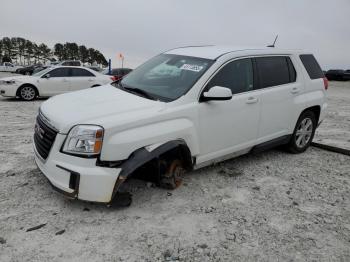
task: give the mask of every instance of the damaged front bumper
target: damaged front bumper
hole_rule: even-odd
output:
[[[119,184],[118,179],[121,169],[96,166],[96,158],[82,158],[69,155],[60,152],[60,148],[66,136],[61,134],[57,134],[55,141],[51,149],[48,157],[44,160],[39,155],[34,144],[35,160],[38,167],[48,180],[55,190],[70,198],[74,198],[86,201],[105,203],[110,203],[114,196],[114,192],[116,184]]]

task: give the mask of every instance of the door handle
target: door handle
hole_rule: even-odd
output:
[[[293,87],[291,91],[292,94],[296,94],[300,92],[298,91],[300,91],[298,87]]]
[[[95,80],[91,79],[88,79],[89,82],[93,82]]]
[[[253,104],[258,102],[258,98],[254,97],[250,97],[246,100],[246,104]]]
[[[68,82],[68,80],[64,78],[62,81],[64,82]]]

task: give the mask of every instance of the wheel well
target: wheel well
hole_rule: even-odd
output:
[[[39,93],[37,87],[31,84],[24,84],[22,85],[18,88],[16,92],[16,96],[20,96],[20,89],[25,86],[30,86],[34,88],[37,96],[39,96]]]
[[[131,176],[159,184],[160,180],[160,174],[162,171],[161,164],[164,160],[167,162],[174,159],[174,157],[182,161],[183,167],[187,170],[193,170],[193,164],[191,152],[184,140],[173,140],[163,144],[151,151],[149,151],[144,147],[137,150],[130,154],[129,158],[127,160],[117,163],[115,167],[121,168],[121,171],[114,187],[112,196],[112,200],[121,185],[127,178]],[[105,161],[99,161],[97,165],[113,167],[113,162]]]
[[[178,146],[163,153],[159,155],[159,158],[167,159],[171,160],[174,159],[178,158],[177,159],[181,160],[182,163],[184,168],[187,170],[191,170],[193,167],[193,163],[191,153],[187,145],[185,144],[179,144]]]
[[[317,125],[319,120],[321,107],[319,105],[315,106],[309,107],[304,110],[303,111],[300,115],[307,111],[310,111],[314,113],[316,118],[316,124],[317,122]]]

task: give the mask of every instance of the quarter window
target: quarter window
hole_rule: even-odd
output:
[[[51,78],[52,77],[69,77],[69,68],[57,68],[52,70],[46,74],[45,75],[49,74]]]
[[[324,76],[323,72],[321,68],[315,58],[312,54],[307,54],[303,55],[300,55],[300,58],[310,78],[310,79],[314,79],[323,78]]]
[[[254,89],[253,65],[251,59],[247,58],[248,59],[242,59],[233,61],[224,66],[210,81],[207,86],[207,90],[214,86],[219,86],[223,87],[230,88],[233,94],[241,93],[244,92],[249,91]]]
[[[72,70],[72,77],[94,77],[95,75],[88,71],[84,69],[78,68],[74,68],[70,69]]]
[[[256,62],[258,70],[258,74],[260,83],[260,88],[264,88],[268,87],[281,85],[297,81],[296,80],[296,74],[295,69],[289,57],[279,56],[275,56],[271,57],[257,57]]]

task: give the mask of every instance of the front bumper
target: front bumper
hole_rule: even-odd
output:
[[[38,153],[34,144],[35,161],[38,167],[56,190],[71,198],[76,198],[81,200],[105,203],[109,203],[112,199],[114,187],[119,176],[121,169],[113,168],[109,168],[96,166],[96,158],[82,158],[69,155],[60,152],[60,149],[66,137],[65,135],[57,134],[55,141],[46,160],[43,160]]]
[[[0,95],[1,95],[5,97],[16,97],[17,88],[18,88],[17,86],[13,85],[0,85]]]

